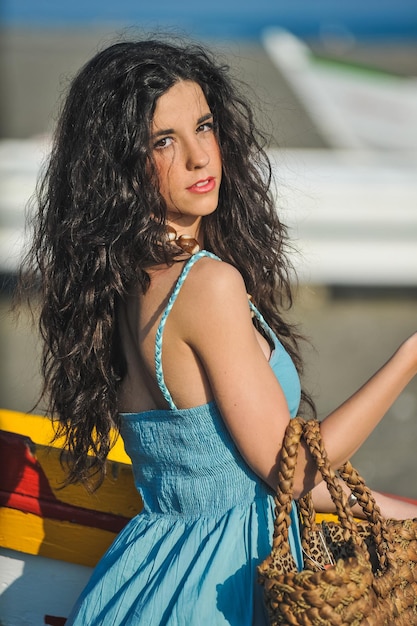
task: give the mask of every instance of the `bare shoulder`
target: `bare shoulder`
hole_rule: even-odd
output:
[[[239,294],[246,293],[245,285],[242,277],[239,271],[229,263],[208,257],[203,257],[194,265],[184,285],[187,296],[192,296],[203,303],[208,299],[215,299],[227,297],[227,299],[231,298],[235,294]]]
[[[237,269],[228,263],[211,258],[201,258],[192,268],[183,285],[178,300],[178,308],[174,314],[180,336],[188,343],[193,344],[206,341],[212,333],[219,333],[219,327],[233,329],[241,323],[253,332],[247,293],[243,277]]]

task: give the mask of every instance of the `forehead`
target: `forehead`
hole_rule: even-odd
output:
[[[194,122],[200,117],[210,112],[205,96],[201,88],[197,83],[190,81],[179,81],[163,94],[157,101],[153,118],[153,126],[154,130],[175,127],[175,122],[178,123],[187,119],[192,118]]]

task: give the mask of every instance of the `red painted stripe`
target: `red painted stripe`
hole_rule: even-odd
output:
[[[58,502],[53,502],[38,500],[32,497],[20,494],[11,494],[0,491],[0,506],[10,508],[37,515],[43,518],[52,519],[80,524],[84,526],[93,527],[117,533],[128,523],[129,518],[117,515],[95,511]]]
[[[124,516],[101,512],[64,503],[57,499],[50,486],[49,481],[35,455],[32,441],[27,437],[0,430],[0,506],[11,508],[34,514],[40,517],[45,518],[71,522],[86,526],[99,528],[117,533],[126,525],[129,519]]]
[[[29,438],[11,433],[0,431],[0,457],[1,461],[0,480],[0,489],[5,492],[25,494],[34,497],[52,501],[58,501],[49,485],[49,481],[35,455],[35,447]]]

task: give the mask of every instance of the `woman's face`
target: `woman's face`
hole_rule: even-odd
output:
[[[158,99],[151,129],[151,146],[158,177],[159,190],[167,205],[167,221],[182,232],[196,233],[202,217],[215,211],[217,207],[222,173],[222,165],[219,147],[213,125],[213,117],[201,88],[198,84],[190,81],[179,81]]]

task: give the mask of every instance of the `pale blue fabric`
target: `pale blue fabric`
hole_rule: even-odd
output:
[[[156,342],[156,363],[159,384],[171,409],[121,415],[121,433],[132,462],[136,485],[143,499],[145,509],[125,527],[96,567],[67,624],[78,626],[224,626],[266,626],[268,622],[262,600],[262,589],[257,582],[257,566],[270,552],[274,515],[274,500],[270,489],[246,464],[235,445],[214,402],[187,409],[177,409],[165,384],[162,369],[162,341],[165,322],[185,279],[193,264],[203,256],[218,258],[202,250],[187,262],[161,319]],[[275,347],[269,362],[284,391],[292,417],[296,415],[300,400],[300,382],[291,359],[255,307],[251,305],[252,310],[273,338]],[[290,541],[293,554],[299,567],[302,563],[297,514],[293,506]]]

